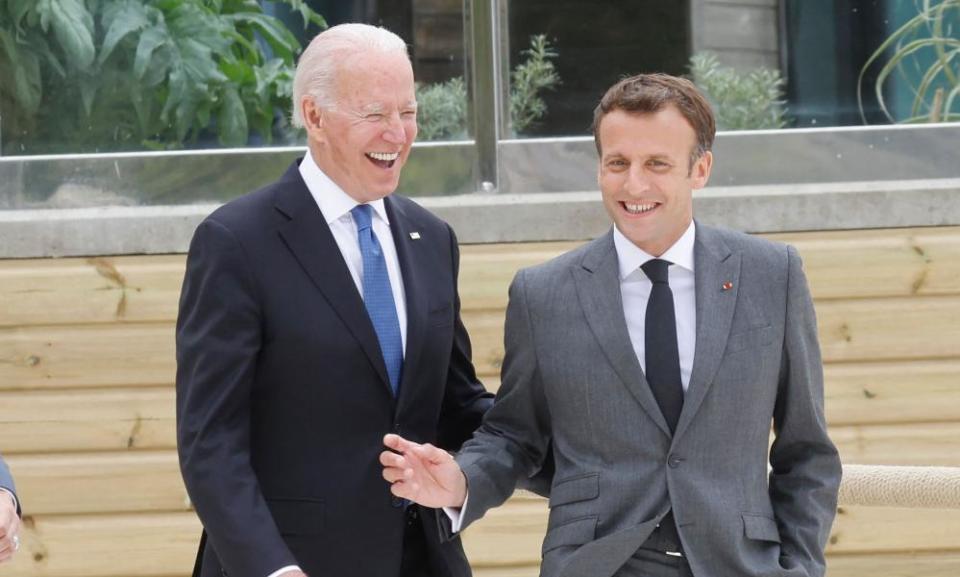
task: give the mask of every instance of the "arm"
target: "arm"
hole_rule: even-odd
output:
[[[771,471],[769,490],[782,541],[782,564],[789,569],[800,569],[809,577],[821,577],[825,571],[824,550],[835,515],[841,474],[841,465],[836,448],[828,437],[823,405],[823,379],[815,313],[799,255],[793,247],[788,247],[788,292],[783,356],[777,401],[774,413],[774,430],[776,437],[770,452]]]
[[[227,573],[240,577],[265,577],[277,570],[295,565],[296,561],[279,534],[250,463],[250,398],[261,341],[259,309],[254,280],[241,245],[229,230],[220,223],[208,219],[198,227],[190,247],[176,330],[177,368],[177,436],[181,469],[188,492],[213,546]]]
[[[523,295],[521,272],[511,287],[505,335],[506,351],[503,372],[503,382],[494,405],[486,414],[483,424],[471,440],[467,442],[455,460],[446,452],[431,446],[412,443],[395,435],[386,435],[384,442],[391,451],[381,452],[380,461],[384,468],[383,476],[390,483],[393,494],[429,507],[462,507],[466,499],[468,483],[470,488],[470,505],[462,513],[461,526],[465,528],[469,523],[481,517],[487,509],[499,505],[509,497],[520,478],[524,478],[539,470],[549,449],[549,416],[539,381],[531,332]],[[449,534],[450,528],[441,517],[442,529]]]

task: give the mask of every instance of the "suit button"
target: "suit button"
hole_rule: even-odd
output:
[[[398,497],[394,496],[391,499],[391,504],[394,508],[398,508],[403,507],[404,503],[404,500]]]
[[[675,455],[670,455],[668,458],[668,466],[675,469],[679,467],[683,459]]]

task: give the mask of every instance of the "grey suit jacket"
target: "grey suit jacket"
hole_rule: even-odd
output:
[[[828,437],[823,408],[822,368],[813,306],[799,256],[792,247],[698,223],[695,246],[697,336],[694,365],[676,433],[672,437],[633,351],[623,313],[616,253],[611,233],[552,261],[519,272],[511,285],[505,332],[506,351],[499,394],[482,427],[456,457],[468,480],[470,494],[463,528],[509,497],[518,481],[538,469],[552,446],[556,469],[551,488],[548,530],[543,543],[541,573],[544,577],[609,577],[630,557],[672,505],[687,559],[697,577],[821,577],[825,569],[823,551],[835,513],[841,470],[838,453]],[[771,421],[777,438],[769,448]]]

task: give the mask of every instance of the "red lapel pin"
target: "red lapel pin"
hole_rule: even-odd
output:
[[[733,288],[733,283],[729,281],[725,281],[722,286],[722,290],[727,291]]]

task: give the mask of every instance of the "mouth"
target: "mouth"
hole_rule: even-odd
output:
[[[388,153],[374,152],[369,152],[364,155],[374,164],[381,168],[386,169],[392,168],[399,157],[399,152]]]
[[[656,210],[660,205],[660,203],[654,202],[643,202],[637,203],[621,201],[620,204],[627,213],[631,215],[641,215],[648,214]]]

